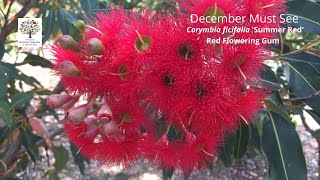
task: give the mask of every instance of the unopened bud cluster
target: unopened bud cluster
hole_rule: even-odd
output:
[[[122,7],[112,7],[108,13],[98,13],[95,20],[90,24],[85,24],[82,20],[77,23],[82,38],[78,41],[67,35],[62,36],[59,42],[53,47],[55,64],[54,71],[60,77],[66,89],[74,95],[65,94],[51,95],[46,102],[51,108],[61,108],[66,110],[65,127],[68,137],[79,148],[81,153],[90,158],[109,164],[129,165],[141,157],[162,168],[180,170],[186,174],[198,169],[207,167],[219,154],[218,148],[228,132],[250,123],[262,106],[261,100],[266,96],[266,91],[259,89],[260,80],[258,71],[263,70],[263,62],[267,53],[265,45],[239,44],[206,44],[206,38],[250,38],[277,37],[273,33],[255,34],[251,33],[223,34],[188,34],[185,30],[189,27],[211,27],[239,26],[279,27],[277,23],[253,23],[244,22],[240,24],[223,22],[207,23],[190,23],[189,18],[190,14],[201,16],[218,17],[231,14],[244,16],[250,14],[279,14],[284,12],[285,8],[282,0],[276,0],[271,2],[256,0],[196,0],[177,1],[177,11],[173,14],[164,14],[158,15],[148,10],[138,13],[126,10]],[[87,97],[87,103],[74,106],[80,96]]]

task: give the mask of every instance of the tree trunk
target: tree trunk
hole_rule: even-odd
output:
[[[30,29],[29,34],[29,38],[31,38],[31,33],[32,31]]]

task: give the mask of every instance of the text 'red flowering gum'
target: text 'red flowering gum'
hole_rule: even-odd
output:
[[[108,13],[98,13],[94,22],[87,24],[81,21],[77,23],[82,39],[74,40],[71,36],[65,35],[53,47],[56,76],[60,76],[69,94],[53,95],[49,98],[47,104],[54,108],[62,108],[67,111],[64,122],[66,131],[71,141],[76,144],[82,154],[90,158],[112,165],[130,165],[136,160],[142,158],[162,168],[172,168],[187,174],[200,168],[207,168],[207,162],[212,162],[219,154],[218,148],[228,132],[249,124],[262,107],[261,100],[266,97],[266,92],[258,88],[260,81],[258,71],[263,70],[262,61],[267,58],[266,45],[242,44],[206,44],[207,37],[230,36],[217,33],[209,34],[191,34],[186,32],[187,27],[208,25],[208,23],[190,22],[190,14],[212,18],[229,15],[247,16],[251,15],[277,15],[285,11],[284,0],[202,0],[196,1],[186,0],[179,2],[179,8],[175,14],[156,15],[148,10],[138,13],[131,11],[125,11],[123,7],[112,7]],[[215,21],[214,26],[225,27],[240,26],[279,27],[279,23],[248,22],[232,23]],[[248,32],[231,35],[235,37],[250,38],[277,37],[275,33],[254,34]],[[80,96],[85,97],[88,102],[74,107]]]

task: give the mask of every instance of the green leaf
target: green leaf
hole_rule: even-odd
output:
[[[33,94],[31,93],[18,93],[13,96],[11,104],[10,109],[23,109],[26,105],[26,104],[30,102],[33,97]]]
[[[67,163],[69,159],[68,155],[68,151],[61,145],[59,147],[55,146],[54,146],[52,150],[53,150],[55,161],[54,165],[55,169],[57,172],[60,171],[65,168]]]
[[[298,16],[299,20],[298,19],[298,23],[291,23],[290,25],[296,26],[300,26],[304,27],[304,31],[313,32],[320,34],[320,19],[318,15],[318,12],[320,12],[320,6],[317,2],[313,2],[306,0],[301,0],[297,1],[290,1],[287,3],[288,9],[288,15],[291,16]]]
[[[0,85],[1,83],[0,88],[0,100],[6,99],[7,97],[7,88],[8,80],[6,75],[1,70],[0,73]]]
[[[269,98],[265,100],[267,107],[270,111],[274,112],[280,115],[285,119],[289,121],[290,120],[290,116],[288,115],[287,111],[284,106],[281,98],[278,92],[274,92],[273,95],[268,97]]]
[[[80,0],[80,2],[81,6],[84,11],[88,11],[94,9],[98,9],[99,7],[98,0]]]
[[[33,162],[37,162],[36,161],[39,157],[39,153],[38,148],[36,144],[36,142],[38,138],[38,136],[35,136],[32,132],[30,128],[24,128],[26,129],[22,129],[22,143],[24,147],[25,147]]]
[[[307,178],[307,172],[305,158],[302,149],[301,142],[297,133],[291,123],[278,114],[272,112],[268,112],[268,116],[265,117],[264,124],[262,140],[262,148],[268,159],[269,169],[269,173],[270,179],[279,180],[277,179],[289,180],[293,179],[306,180]]]
[[[235,138],[234,134],[229,133],[228,137],[224,139],[223,144],[223,145],[220,149],[220,155],[219,157],[222,162],[223,162],[226,167],[231,167],[231,166],[233,162],[233,156],[234,148]]]
[[[19,72],[17,68],[16,69],[15,65],[7,63],[0,63],[0,71],[4,72],[6,73],[8,77],[10,77],[14,79],[19,79]]]
[[[85,166],[84,162],[86,161],[89,162],[89,160],[79,153],[79,149],[71,142],[70,143],[70,149],[72,153],[74,161],[75,161],[78,166],[81,173],[83,176],[85,173]]]
[[[284,73],[289,83],[289,84],[294,92],[296,97],[304,98],[306,99],[302,100],[308,105],[315,110],[316,110],[320,111],[320,96],[314,96],[313,95],[318,91],[320,90],[320,73],[308,62],[306,62],[303,60],[300,61],[288,62],[285,65],[285,69]],[[313,97],[309,98],[305,98],[305,97],[313,96]]]
[[[320,136],[320,129],[317,130],[312,133],[312,136],[315,138],[319,138]]]
[[[175,170],[171,167],[167,169],[163,169],[162,171],[163,177],[164,180],[170,180],[172,178],[174,171]]]
[[[57,20],[59,24],[59,26],[63,34],[67,34],[69,33],[69,29],[70,23],[68,23],[68,22],[63,16],[61,13],[61,9],[59,9],[59,13],[57,15]]]
[[[281,87],[279,84],[278,79],[277,79],[275,74],[270,67],[266,66],[264,66],[265,70],[260,70],[259,72],[260,76],[262,79],[261,84],[260,82],[259,87],[268,87],[269,90],[276,91],[282,88]]]
[[[68,11],[62,8],[61,9],[60,7],[59,12],[58,14],[62,17],[60,18],[63,19],[68,22],[74,26],[76,26],[76,23],[78,19],[77,15],[73,12],[72,11]]]
[[[43,42],[44,43],[48,40],[54,29],[56,22],[57,10],[54,9],[50,11],[49,14],[45,19],[44,31]]]
[[[247,126],[243,126],[237,130],[235,134],[235,141],[234,152],[233,154],[236,159],[241,159],[244,155],[246,153],[247,147],[249,140],[249,127]]]
[[[34,77],[28,76],[23,73],[20,75],[20,79],[27,84],[36,88],[41,87],[42,87],[41,83],[36,79]]]
[[[311,115],[314,120],[320,125],[320,113],[316,111],[312,110],[306,110],[307,113]]]
[[[60,178],[57,172],[51,172],[49,175],[49,180],[60,180]]]
[[[2,100],[0,100],[0,116],[3,120],[6,125],[10,124],[12,120],[11,119],[10,109],[8,103],[6,101]]]
[[[121,172],[117,174],[114,179],[117,180],[129,180],[130,176],[122,172]]]
[[[0,42],[0,61],[4,55],[5,51],[4,43],[1,39]]]
[[[40,66],[46,68],[52,68],[53,66],[53,64],[48,60],[38,55],[36,55],[28,53],[27,57],[26,57],[22,63],[18,64],[19,65],[29,64],[33,66]]]

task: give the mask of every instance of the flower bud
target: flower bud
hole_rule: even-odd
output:
[[[59,66],[59,70],[62,75],[68,77],[80,77],[81,75],[79,70],[75,65],[73,62],[66,60],[62,62],[61,62]]]
[[[157,145],[162,147],[167,146],[168,146],[169,143],[168,138],[168,134],[166,133],[161,137],[160,137],[156,144]]]
[[[74,40],[71,36],[67,35],[63,35],[60,39],[59,42],[60,46],[64,49],[74,51],[76,52],[80,51],[80,47],[79,43]]]
[[[87,41],[86,46],[85,46],[88,52],[93,55],[102,55],[104,53],[105,49],[104,45],[102,43],[99,39],[95,38],[92,38]]]
[[[99,131],[98,127],[93,127],[89,129],[88,129],[84,135],[84,137],[89,139],[93,141],[96,137],[98,133],[98,129]]]
[[[61,106],[60,108],[64,110],[67,110],[73,107],[76,102],[78,102],[80,96],[76,96],[72,97],[72,99],[66,103]]]
[[[93,127],[97,122],[98,119],[94,118],[86,118],[84,119],[84,123],[85,123],[87,128]]]
[[[67,111],[66,117],[72,125],[79,125],[84,119],[88,114],[89,108],[90,107],[86,104],[82,105],[72,108]]]
[[[108,104],[104,104],[100,109],[97,114],[98,120],[99,118],[100,123],[104,124],[110,122],[113,118],[113,114],[109,105]]]
[[[48,97],[46,103],[46,105],[53,109],[59,108],[60,107],[71,100],[72,100],[72,96],[68,95],[70,94],[64,93],[60,93],[62,94],[53,94],[49,96]]]
[[[84,31],[85,33],[85,27],[86,25],[84,21],[80,20],[78,20],[76,24],[76,26],[79,30],[79,31],[83,33]]]
[[[103,125],[100,130],[102,134],[107,135],[105,136],[110,136],[115,135],[119,132],[119,128],[117,123],[113,120]]]

